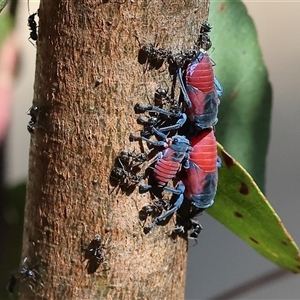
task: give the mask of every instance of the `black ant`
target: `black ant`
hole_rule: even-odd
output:
[[[38,111],[38,107],[33,105],[29,110],[27,114],[28,116],[29,114],[31,118],[29,122],[28,121],[27,129],[29,133],[34,133],[34,129],[37,121]]]
[[[139,51],[138,56],[138,62],[141,64],[147,64],[144,72],[148,70],[157,70],[161,68],[164,62],[168,62],[169,66],[169,71],[171,75],[175,75],[178,68],[182,68],[184,69],[187,64],[194,60],[198,53],[200,49],[207,51],[212,47],[212,43],[210,38],[208,34],[211,32],[212,27],[206,20],[201,26],[199,36],[195,45],[195,49],[184,53],[180,53],[175,55],[170,51],[166,50],[162,48],[158,48],[158,45],[152,44],[142,46]]]
[[[191,50],[184,53],[182,53],[172,56],[171,54],[169,59],[172,63],[169,62],[170,66],[169,69],[172,69],[180,67],[181,68],[186,69],[186,66],[196,58],[201,51],[207,51],[212,47],[212,43],[210,38],[208,34],[211,32],[212,26],[206,21],[201,25],[200,30],[200,32],[196,43],[195,44],[194,49]]]
[[[148,70],[153,70],[153,69],[157,70],[161,68],[163,64],[172,54],[171,52],[166,50],[162,48],[157,48],[157,45],[149,44],[150,45],[145,45],[141,47],[138,53],[138,62],[141,64],[146,64],[146,68],[144,69],[144,73]]]
[[[194,239],[197,243],[197,239],[199,235],[202,231],[203,229],[202,225],[193,220],[191,220],[191,228],[189,234],[189,238]]]
[[[29,16],[28,18],[28,22],[27,24],[30,30],[30,35],[28,39],[33,46],[35,46],[33,42],[31,41],[35,41],[36,42],[38,38],[37,27],[38,27],[36,21],[35,22],[35,17],[39,15],[39,11],[38,9],[36,13],[30,14],[29,4],[29,0],[27,3],[28,7],[28,12]]]
[[[126,164],[131,164],[132,168],[133,167],[137,166],[141,164],[147,160],[147,155],[144,153],[140,153],[136,154],[135,152],[127,152],[122,150],[120,153],[119,158],[122,161],[128,163]]]
[[[38,14],[37,12],[32,14],[28,17],[28,24],[27,24],[31,31],[30,33],[30,37],[27,39],[34,45],[30,40],[37,41],[38,36],[37,33],[37,24],[35,20],[35,16]]]
[[[136,104],[134,107],[135,113],[138,114],[148,112],[148,116],[146,115],[147,119],[140,117],[137,118],[137,123],[144,126],[143,130],[141,132],[141,136],[148,138],[153,134],[153,127],[157,128],[164,132],[168,135],[172,135],[180,128],[180,124],[186,124],[186,115],[181,112],[180,105],[179,101],[174,99],[169,95],[167,90],[163,89],[157,89],[155,93],[155,97],[154,101],[156,105],[146,105]]]
[[[33,287],[33,285],[35,285],[37,280],[36,277],[36,272],[29,268],[27,264],[27,258],[26,256],[22,263],[17,272],[12,273],[10,277],[9,284],[8,282],[7,288],[10,293],[13,293],[18,279],[22,282],[23,281],[28,280],[30,289],[34,288]],[[39,283],[42,285],[43,285],[41,282]]]
[[[146,153],[135,154],[137,153],[131,152],[121,151],[119,156],[116,159],[115,165],[111,172],[110,177],[110,184],[114,186],[119,186],[124,193],[125,191],[128,195],[132,193],[136,186],[144,177],[144,175],[136,175],[140,170],[139,165],[146,161],[148,159]],[[111,194],[115,188],[109,193]]]
[[[150,204],[143,207],[142,208],[139,212],[139,219],[142,221],[146,221],[147,217],[150,216],[153,218],[155,218],[160,215],[162,214],[163,210],[167,210],[170,204],[168,200],[163,199],[159,199],[154,201],[153,204]]]
[[[200,34],[197,41],[197,46],[200,48],[204,49],[205,51],[209,50],[212,46],[212,43],[210,38],[208,34],[209,33],[211,32],[212,27],[206,20],[202,25],[200,29]]]
[[[88,260],[86,267],[88,274],[91,274],[95,272],[104,260],[103,249],[106,249],[106,245],[108,241],[108,238],[104,244],[101,243],[101,238],[99,234],[96,234],[94,238],[84,250],[82,246],[82,249],[84,253],[84,259],[81,261],[83,262],[86,260]]]
[[[171,234],[171,238],[175,240],[177,236],[179,236],[185,239],[193,239],[197,245],[197,239],[200,233],[202,232],[203,228],[201,224],[200,224],[195,220],[192,218],[200,215],[203,211],[205,209],[200,209],[195,207],[191,205],[190,201],[184,201],[183,203],[177,212],[176,221],[176,225],[174,229]]]
[[[192,219],[190,219],[188,223],[189,224],[181,225],[177,224],[174,229],[172,233],[173,236],[178,235],[180,236],[187,235],[188,238],[191,239],[195,240],[197,244],[197,239],[200,233],[202,232],[203,228],[201,224],[200,224],[196,221]]]

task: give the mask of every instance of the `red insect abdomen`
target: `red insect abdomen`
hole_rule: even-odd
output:
[[[175,177],[178,170],[180,166],[180,164],[181,163],[167,160],[163,159],[158,160],[153,171],[155,179],[157,180],[158,186],[165,186],[171,179]]]
[[[213,92],[215,90],[214,81],[214,74],[212,64],[210,59],[208,55],[204,53],[200,53],[196,59],[188,65],[187,69],[186,70],[186,75],[185,77],[186,83],[195,87],[201,91],[205,93]]]
[[[207,173],[211,173],[216,172],[217,166],[217,144],[213,129],[209,128],[204,130],[197,136],[192,138],[190,142],[194,150],[190,154],[190,160],[200,167],[203,171]]]

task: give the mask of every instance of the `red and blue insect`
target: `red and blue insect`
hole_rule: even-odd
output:
[[[177,73],[179,79],[182,95],[184,107],[183,110],[187,115],[189,119],[194,125],[197,130],[208,128],[214,126],[217,122],[218,107],[220,103],[219,96],[221,96],[223,92],[222,86],[214,75],[212,62],[206,51],[201,50],[197,56],[187,67],[183,74],[181,68],[178,68]]]
[[[140,185],[140,192],[144,192],[156,188],[165,190],[179,196],[170,209],[165,213],[154,219],[152,223],[149,226],[144,228],[144,232],[147,233],[158,223],[177,211],[183,202],[185,187],[181,182],[174,188],[168,186],[168,183],[175,178],[181,167],[181,166],[185,169],[189,169],[189,153],[193,150],[188,139],[184,136],[176,135],[169,139],[165,134],[152,127],[153,133],[164,140],[155,142],[142,136],[138,136],[130,135],[130,141],[142,140],[156,147],[164,147],[165,149],[157,154],[157,159],[153,167],[153,176],[155,180],[155,186],[151,185]]]
[[[170,191],[171,188],[167,187],[167,185],[171,179],[175,178],[182,164],[184,168],[189,168],[189,152],[193,150],[188,139],[184,136],[176,135],[169,139],[166,135],[154,128],[153,127],[153,132],[159,137],[164,140],[155,142],[149,139],[142,136],[138,136],[130,135],[130,140],[135,141],[142,140],[156,147],[164,147],[165,149],[157,154],[157,159],[154,166],[153,175],[156,181],[156,186]],[[147,186],[140,186],[140,191],[147,191],[153,187],[149,185]]]
[[[190,139],[191,145],[194,149],[190,154],[190,167],[185,170],[185,176],[181,179],[186,188],[185,191],[185,196],[191,203],[194,207],[195,215],[200,211],[213,205],[217,189],[218,175],[218,167],[220,167],[221,162],[217,155],[217,144],[213,129],[211,128],[200,131],[200,134]]]

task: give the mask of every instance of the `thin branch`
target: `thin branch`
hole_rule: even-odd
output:
[[[234,299],[241,298],[241,296],[249,292],[253,292],[253,291],[262,287],[266,287],[268,284],[273,283],[276,281],[282,280],[283,278],[288,276],[292,274],[291,273],[283,269],[276,269],[271,271],[267,272],[259,277],[256,278],[243,283],[224,292],[219,293],[219,294],[209,298],[209,300]]]

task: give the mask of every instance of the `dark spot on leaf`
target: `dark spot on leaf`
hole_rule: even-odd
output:
[[[247,195],[249,194],[249,190],[247,184],[243,182],[242,181],[240,187],[239,192],[243,195]]]
[[[251,237],[249,237],[250,240],[257,244],[259,244],[259,242],[258,241]]]
[[[224,12],[226,9],[226,4],[223,2],[222,2],[219,7],[219,11],[222,12]]]
[[[295,259],[296,261],[300,261],[300,257],[298,255]]]
[[[289,244],[285,241],[282,241],[282,244],[286,246]]]
[[[239,218],[243,218],[243,215],[239,212],[235,211],[237,212],[234,212],[234,215]]]
[[[300,266],[298,264],[297,268],[300,270]]]
[[[226,152],[222,151],[222,160],[225,164],[227,168],[229,168],[233,166],[234,165],[234,161],[232,157],[227,154]]]

